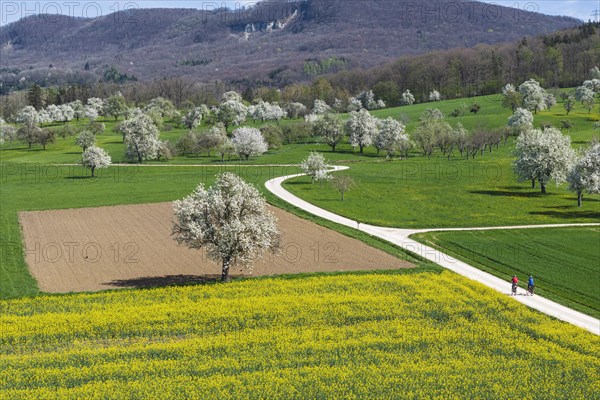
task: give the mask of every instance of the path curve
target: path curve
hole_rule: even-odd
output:
[[[356,229],[387,241],[463,276],[481,283],[501,293],[510,294],[510,283],[443,253],[433,248],[420,243],[410,238],[411,234],[438,231],[473,230],[514,229],[553,227],[586,226],[600,226],[600,224],[529,225],[523,226],[466,228],[428,229],[405,229],[381,227],[357,222],[353,220],[320,208],[294,195],[283,188],[282,183],[286,180],[304,175],[305,174],[296,174],[271,179],[265,183],[266,188],[273,194],[292,205],[312,214],[339,224]],[[526,289],[519,288],[517,295],[514,299],[532,308],[561,320],[583,328],[595,334],[600,336],[600,320],[539,296],[526,296]],[[345,166],[335,166],[331,168],[333,172],[350,169]]]

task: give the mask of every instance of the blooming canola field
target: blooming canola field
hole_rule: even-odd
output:
[[[26,298],[0,302],[0,390],[5,398],[208,398],[515,398],[550,398],[589,399],[600,393],[600,337],[533,311],[503,295],[447,271],[399,271],[285,278],[266,278],[238,281],[225,285],[217,284]]]

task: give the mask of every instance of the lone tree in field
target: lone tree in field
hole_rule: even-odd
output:
[[[101,148],[94,146],[89,146],[83,153],[81,163],[82,167],[90,168],[92,176],[93,178],[96,169],[105,168],[109,167],[111,164],[111,157]]]
[[[350,138],[350,144],[354,147],[360,147],[360,154],[363,154],[364,148],[371,145],[378,129],[377,119],[370,114],[367,110],[361,109],[360,111],[352,112],[350,114],[350,119],[345,126]]]
[[[322,154],[315,152],[311,152],[310,155],[299,165],[305,174],[311,177],[313,183],[317,181],[327,180],[330,178],[329,171],[329,167],[326,162]]]
[[[182,200],[174,202],[175,219],[173,229],[176,241],[194,249],[206,249],[208,257],[222,265],[221,281],[225,282],[229,280],[229,274],[231,267],[241,266],[251,269],[253,261],[259,257],[267,250],[275,251],[279,248],[280,236],[277,226],[277,219],[267,208],[266,202],[257,189],[233,173],[225,173],[217,177],[213,186],[207,189],[201,183],[194,193]]]
[[[160,145],[159,136],[159,131],[152,121],[150,117],[140,112],[134,117],[123,122],[120,128],[124,136],[126,151],[126,157],[130,160],[136,160],[141,163],[144,160],[155,159]]]
[[[582,199],[584,192],[591,194],[600,194],[600,142],[595,142],[577,159],[567,178],[567,182],[569,183],[569,190],[577,193],[578,201],[578,207],[582,207]]]
[[[268,145],[260,131],[255,128],[244,127],[234,130],[232,138],[232,143],[236,151],[240,157],[244,157],[245,160],[248,160],[250,156],[260,155],[268,151]]]
[[[351,177],[343,175],[338,175],[332,178],[331,183],[332,187],[338,191],[341,195],[341,201],[344,201],[345,193],[351,189],[355,186],[355,182]]]
[[[326,114],[320,119],[315,122],[313,126],[313,131],[314,135],[322,138],[323,142],[332,148],[332,152],[335,152],[336,146],[343,140],[344,134],[343,126],[339,119],[331,114]]]
[[[570,137],[563,135],[557,128],[549,128],[543,131],[534,129],[523,132],[517,139],[515,154],[517,158],[513,165],[514,170],[520,182],[528,180],[532,181],[532,188],[535,188],[536,179],[540,184],[542,193],[546,193],[546,186],[550,181],[554,181],[558,184],[565,182],[568,173],[573,165],[574,155],[574,151],[571,146]]]

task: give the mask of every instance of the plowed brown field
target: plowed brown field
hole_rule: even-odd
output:
[[[218,264],[207,259],[203,251],[189,249],[176,243],[171,235],[173,211],[170,203],[29,212],[20,213],[26,251],[26,260],[33,276],[37,279],[40,289],[45,292],[69,292],[94,291],[114,288],[159,286],[171,284],[203,282],[220,276],[220,268]],[[355,240],[279,209],[271,208],[279,220],[278,225],[283,234],[281,254],[273,256],[268,253],[255,264],[252,272],[238,268],[232,271],[232,276],[259,275],[271,275],[296,273],[408,268],[414,265]]]

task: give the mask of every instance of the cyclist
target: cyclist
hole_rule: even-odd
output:
[[[535,286],[533,277],[531,276],[529,276],[528,283],[528,289],[527,289],[529,294],[532,295],[534,294],[534,286]]]
[[[512,286],[512,295],[516,295],[517,288],[518,282],[519,281],[516,275],[513,275],[512,280],[511,278]]]

